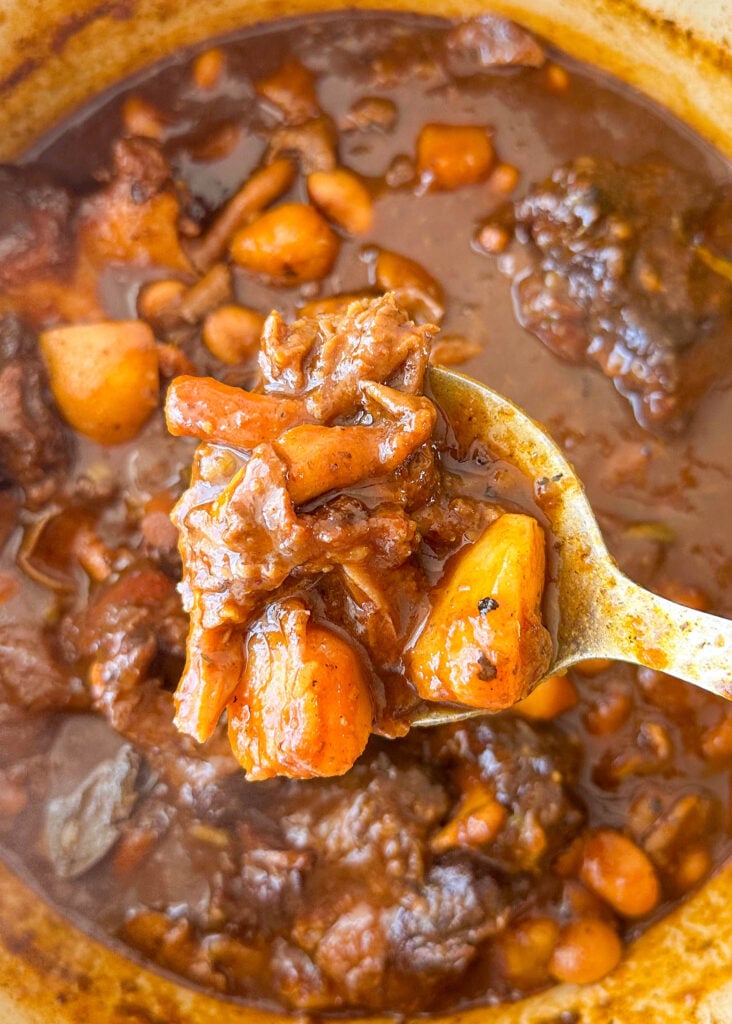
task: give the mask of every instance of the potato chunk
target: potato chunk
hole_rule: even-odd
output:
[[[151,329],[141,321],[128,321],[92,323],[55,328],[42,333],[39,340],[40,348],[48,370],[52,392],[62,415],[74,429],[102,444],[112,444],[128,441],[136,435],[157,404],[159,383],[158,353]]]
[[[493,711],[509,707],[527,695],[534,684],[544,675],[550,662],[551,646],[548,632],[542,624],[540,607],[545,575],[544,538],[539,524],[528,515],[505,514],[488,527],[476,543],[459,552],[442,583],[437,589],[430,614],[408,657],[411,678],[422,698],[439,701],[452,701]]]

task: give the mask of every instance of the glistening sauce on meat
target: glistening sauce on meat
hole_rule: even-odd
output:
[[[599,663],[544,684],[518,709],[453,727],[370,741],[352,769],[338,778],[245,780],[219,724],[203,745],[174,729],[172,694],[183,672],[188,621],[176,589],[182,571],[170,511],[189,485],[194,442],[166,433],[159,382],[209,376],[235,388],[253,386],[263,318],[275,308],[288,324],[299,314],[342,315],[344,294],[360,302],[390,291],[415,322],[440,325],[430,356],[480,377],[548,425],[583,478],[611,549],[630,576],[674,599],[732,616],[732,550],[723,510],[732,495],[730,323],[730,172],[723,160],[644,103],[494,18],[460,24],[349,15],[260,29],[154,72],[59,130],[22,169],[2,169],[0,362],[3,541],[0,617],[0,835],[7,853],[66,912],[197,985],[257,1002],[299,1010],[437,1010],[514,998],[558,980],[590,982],[617,964],[622,944],[702,881],[729,854],[732,717],[726,704],[658,673]],[[423,546],[421,568],[432,583],[447,557],[503,510],[532,512],[531,499],[506,466],[440,454],[455,492],[442,510],[431,562]],[[414,493],[429,485],[429,457],[402,481],[411,498],[383,522],[383,475],[340,493],[307,495],[292,529],[365,524],[386,538],[415,519]],[[328,572],[317,585],[316,617],[349,635],[359,625],[362,664],[395,693],[410,692],[378,662],[389,640],[376,594],[347,598]],[[384,586],[386,569],[371,558],[355,589],[381,584],[393,619],[406,620],[424,598],[423,584]],[[270,614],[302,622],[297,585]]]

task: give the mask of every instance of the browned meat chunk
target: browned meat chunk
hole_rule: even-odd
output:
[[[179,201],[172,185],[171,171],[158,146],[147,138],[118,139],[113,148],[114,168],[109,186],[82,202],[79,213],[79,240],[83,259],[97,269],[108,262],[122,262],[145,266],[154,265],[183,272],[190,271],[190,263],[182,249],[178,231]]]
[[[62,478],[69,468],[72,448],[69,436],[51,400],[46,374],[32,334],[13,315],[6,315],[0,322],[0,478],[24,488],[27,503],[34,508],[48,500],[61,485]]]
[[[516,717],[489,717],[450,727],[433,741],[435,756],[440,764],[457,770],[458,781],[465,792],[475,791],[476,785],[484,787],[487,799],[495,801],[505,812],[483,844],[479,833],[477,846],[497,869],[510,873],[537,870],[578,833],[585,815],[570,796],[569,788],[576,779],[578,768],[578,751],[567,737],[555,732],[548,726],[536,728]],[[467,769],[472,763],[473,773]]]
[[[220,748],[218,737],[202,751],[177,733],[172,724],[172,696],[164,687],[169,680],[177,678],[182,660],[188,623],[172,580],[159,570],[144,565],[129,570],[116,581],[100,590],[82,617],[77,629],[69,631],[75,636],[78,653],[87,670],[93,704],[108,720],[115,730],[132,741],[146,753],[154,767],[177,787],[186,782],[201,789],[219,774],[225,774],[234,767],[225,746]]]
[[[50,182],[35,168],[1,165],[0,170],[0,284],[7,288],[17,287],[32,277],[42,276],[62,265],[69,254],[71,199],[66,191]]]
[[[44,713],[76,707],[84,707],[88,702],[79,681],[74,681],[71,673],[65,670],[47,635],[33,622],[9,622],[0,626],[0,767],[28,757],[37,750],[38,734],[43,727]]]
[[[494,15],[484,15],[463,22],[448,32],[445,39],[445,58],[448,69],[454,76],[465,77],[492,69],[511,66],[541,67],[546,60],[543,48],[531,34],[513,22]]]
[[[648,162],[628,170],[607,161],[584,158],[557,169],[549,180],[534,188],[515,205],[516,236],[529,250],[533,265],[515,282],[515,298],[522,323],[558,354],[572,361],[588,360],[598,365],[633,404],[638,419],[652,426],[677,426],[684,416],[680,387],[697,341],[719,329],[732,310],[732,284],[705,264],[692,245],[688,225],[710,201],[697,182],[665,164]]]

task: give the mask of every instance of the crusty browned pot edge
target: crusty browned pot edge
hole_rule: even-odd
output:
[[[23,0],[4,0],[0,7],[0,156],[15,156],[38,134],[88,96],[179,47],[256,21],[308,11],[341,9],[336,0],[211,0],[204,7],[186,0],[46,0],[42,5]],[[350,6],[421,11],[456,16],[495,10],[517,18],[572,54],[605,68],[661,101],[732,156],[732,4],[727,0],[490,0],[385,0],[372,0]],[[272,1014],[220,1002],[144,969],[82,935],[47,907],[5,867],[0,864],[0,1023],[5,1024],[102,1024],[263,1024],[284,1019]],[[581,989],[563,986],[511,1006],[477,1010],[443,1019],[456,1024],[550,1024],[561,1012],[583,1024],[663,1024],[667,1022],[732,1023],[732,866],[727,867],[681,908],[643,936],[620,967],[601,983]]]

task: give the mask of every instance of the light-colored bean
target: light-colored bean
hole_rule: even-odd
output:
[[[560,934],[559,940],[550,961],[549,969],[552,976],[559,981],[576,984],[589,984],[602,978],[618,964],[622,954],[621,943],[616,933],[610,925],[603,920],[592,918],[586,918],[567,925]]]
[[[591,833],[585,841],[580,877],[585,884],[624,917],[641,917],[653,910],[660,900],[660,887],[655,869],[649,858],[634,842],[615,830],[604,828]]]
[[[457,335],[440,335],[432,345],[429,358],[430,364],[447,366],[458,365],[479,354],[482,349],[481,344],[477,341]]]
[[[560,929],[555,921],[547,917],[532,917],[519,922],[509,927],[499,938],[497,945],[498,960],[503,973],[512,984],[524,988],[531,988],[546,982],[549,977],[549,965],[559,938]]]
[[[162,279],[147,284],[140,290],[137,301],[137,311],[140,317],[148,322],[157,330],[167,330],[176,323],[179,317],[180,304],[183,296],[186,291],[186,286],[182,281],[174,279]]]
[[[549,720],[576,706],[578,699],[576,690],[570,679],[565,675],[552,675],[546,679],[526,698],[515,705],[514,710],[524,716],[534,720]]]
[[[265,317],[253,309],[232,304],[223,306],[208,315],[203,326],[203,341],[215,357],[229,365],[235,365],[257,350]]]
[[[122,117],[126,135],[144,137],[157,141],[161,141],[165,132],[165,121],[160,111],[150,103],[138,96],[132,95],[127,98],[123,104]]]
[[[213,89],[219,83],[225,64],[225,56],[221,49],[215,47],[206,50],[197,56],[194,62],[192,72],[193,82],[198,89],[205,91]]]
[[[330,172],[324,171],[310,174],[307,180],[308,193],[311,200],[327,217],[351,234],[358,235],[367,233],[372,229],[374,216],[372,198],[366,187],[356,175],[344,168],[338,168]]]
[[[462,799],[453,817],[436,833],[431,842],[431,849],[435,854],[443,853],[455,847],[478,847],[491,842],[497,836],[506,820],[506,809],[496,800],[493,790],[487,785],[479,780],[471,780],[465,788]]]
[[[329,273],[335,261],[339,246],[338,239],[321,215],[311,205],[289,202],[266,213],[234,236],[231,246],[231,256],[238,264],[251,272],[268,276],[278,283],[288,285],[324,278]]]
[[[419,263],[406,256],[385,249],[380,251],[374,265],[375,284],[382,290],[394,292],[398,302],[405,307],[412,318],[423,318],[439,324],[445,313],[443,290],[433,276]]]

